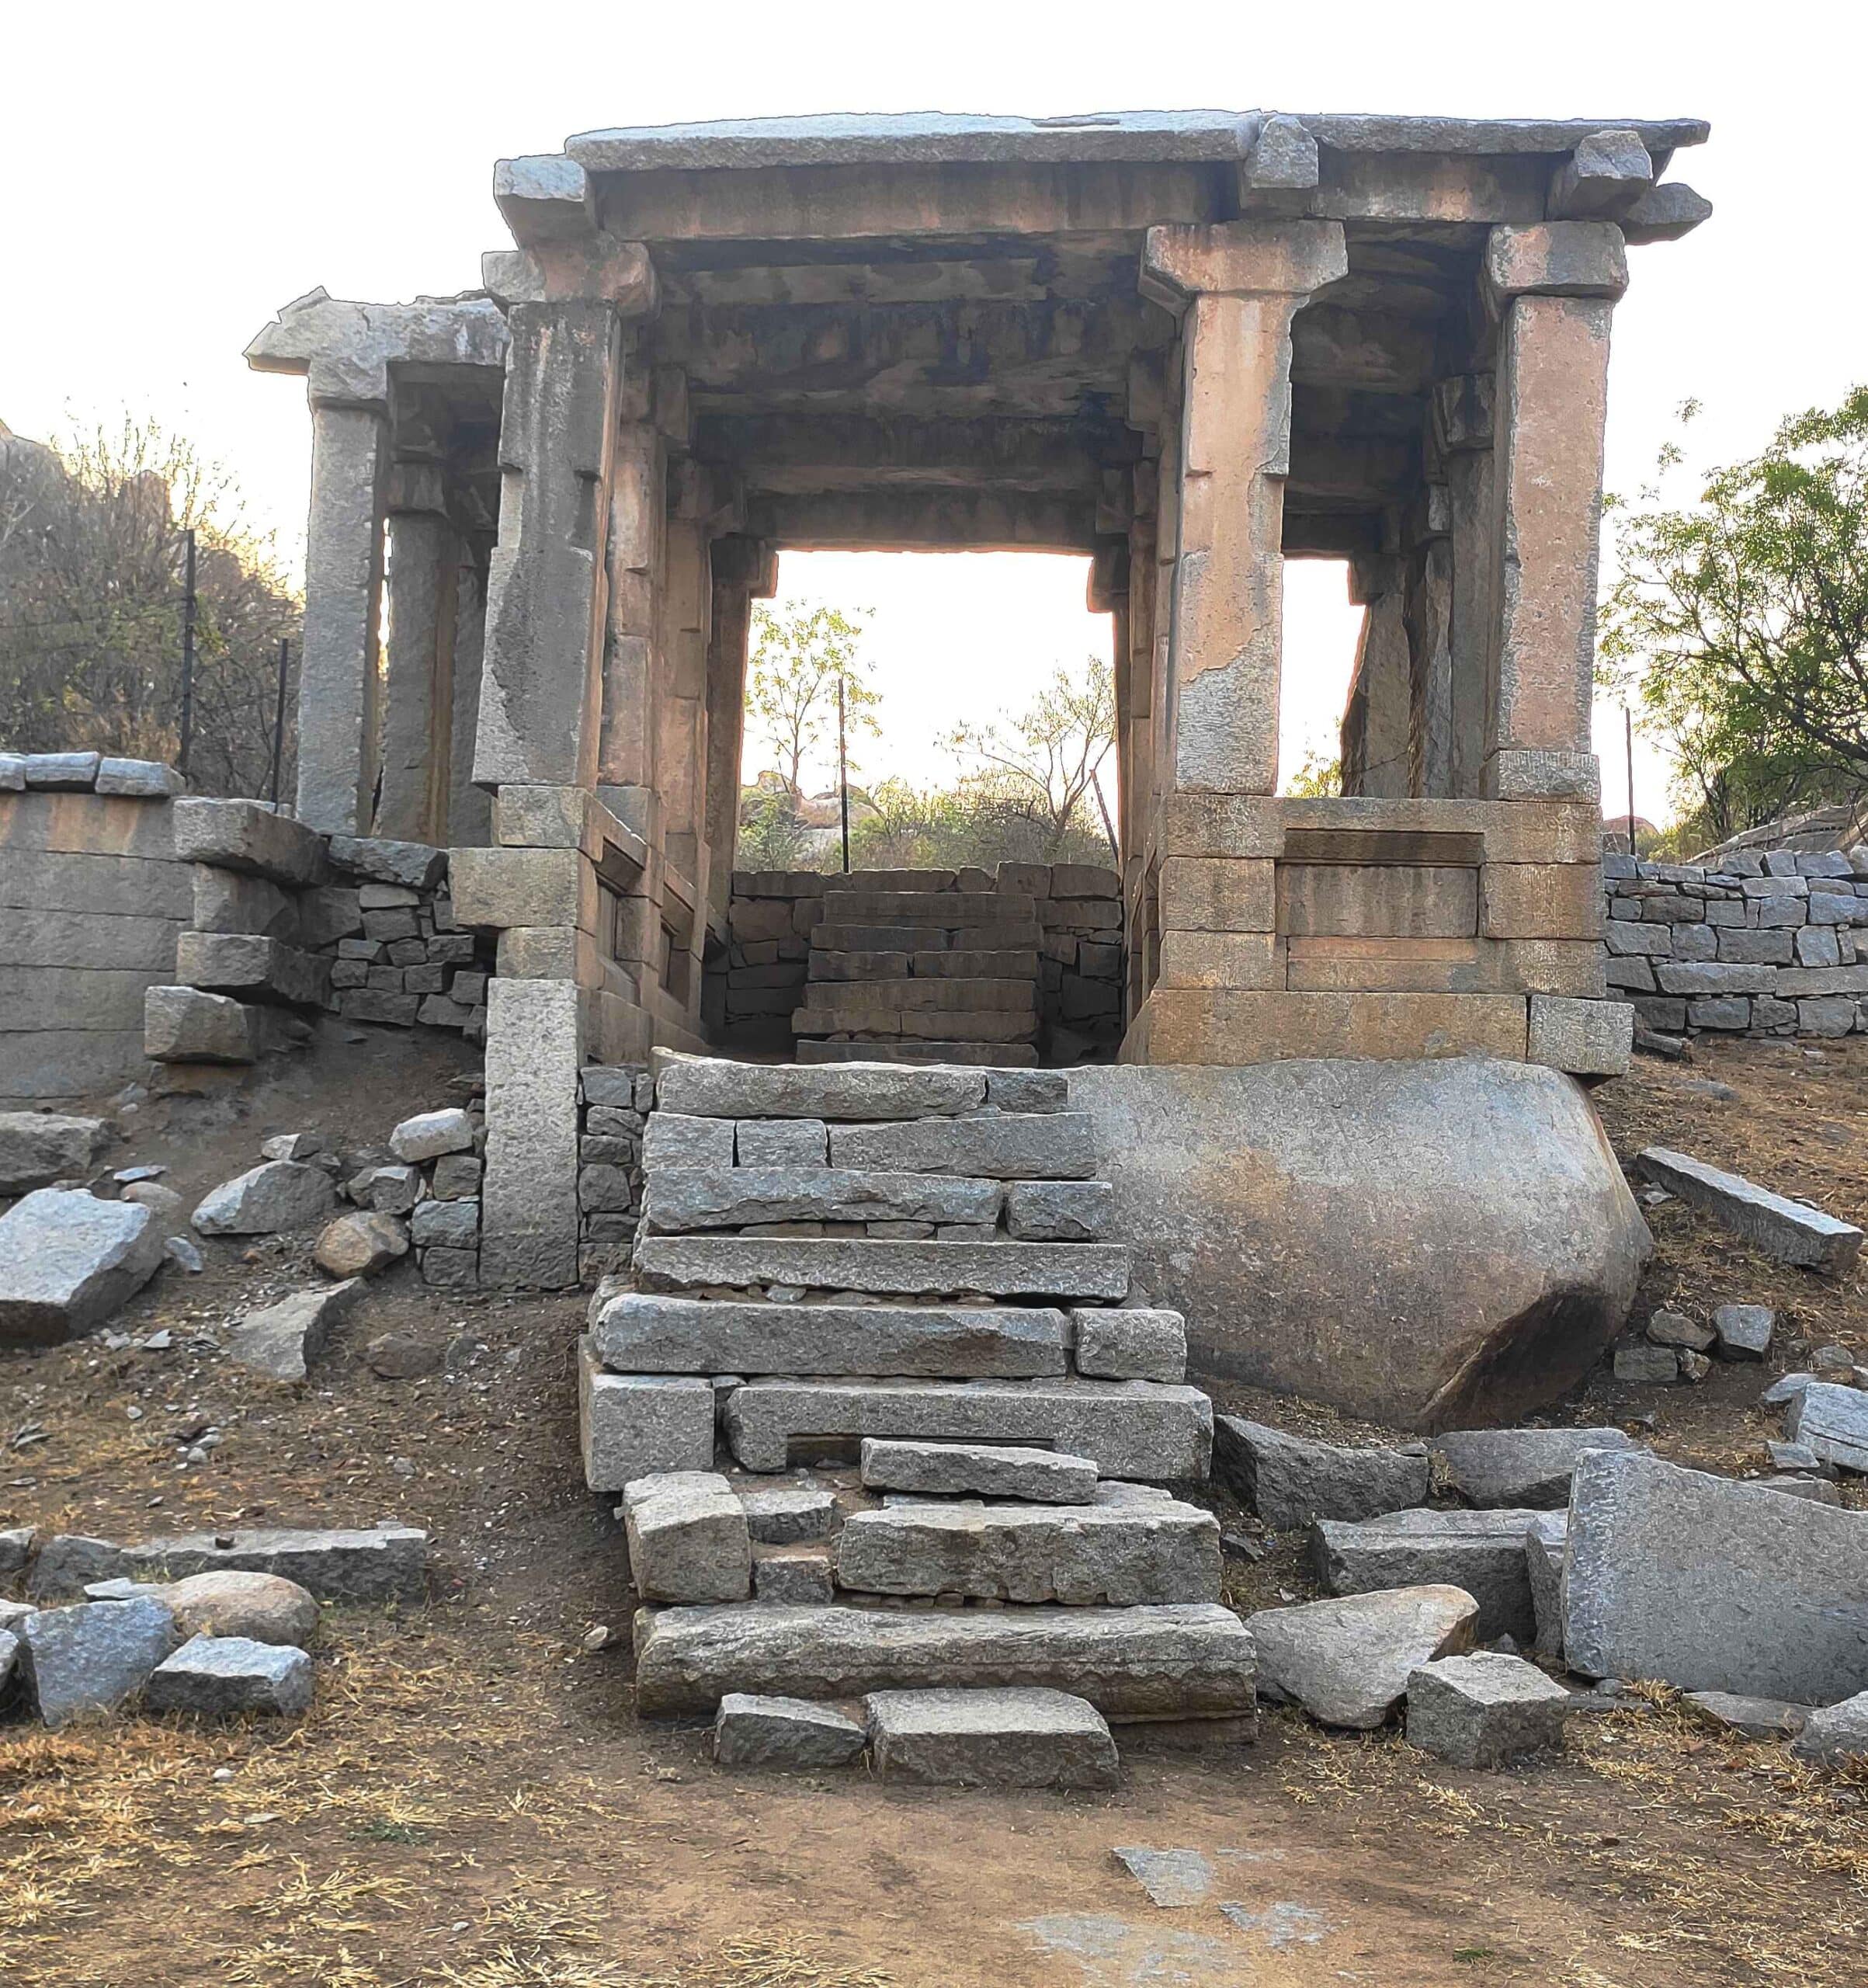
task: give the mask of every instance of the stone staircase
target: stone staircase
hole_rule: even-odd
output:
[[[962,872],[950,883],[943,872],[867,873],[859,887],[827,890],[820,919],[812,930],[804,1003],[792,1017],[800,1064],[854,1061],[1029,1066],[1036,1062],[1041,925],[1031,895],[998,889],[988,872]]]
[[[1248,1732],[1255,1703],[1250,1637],[1222,1601],[1217,1522],[1166,1487],[1207,1476],[1214,1421],[1208,1398],[1186,1383],[1186,1329],[1178,1313],[1127,1307],[1128,1249],[1109,1237],[1114,1192],[1099,1179],[1091,1121],[1071,1110],[1064,1072],[951,1065],[758,1065],[662,1057],[644,1138],[645,1204],[629,1274],[606,1281],[592,1302],[580,1357],[582,1450],[590,1487],[623,1496],[635,1589],[637,1708],[644,1715],[711,1714],[729,1694],[835,1701],[897,1691],[1064,1691],[1085,1698],[1106,1720],[1221,1722],[1199,1729],[1231,1740]]]

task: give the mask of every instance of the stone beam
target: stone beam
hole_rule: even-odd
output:
[[[1099,540],[1097,506],[1089,499],[1009,490],[886,488],[862,492],[834,492],[798,495],[755,492],[748,499],[745,526],[748,533],[785,547],[880,550],[1035,550],[1092,553]]]
[[[1138,452],[1132,431],[1112,422],[1099,435],[1075,420],[1014,419],[887,419],[847,414],[703,417],[696,425],[694,450],[702,459],[732,465],[750,489],[794,494],[901,485],[1054,491],[1095,495],[1105,465],[1131,461]]]
[[[490,297],[456,302],[380,304],[332,299],[321,287],[289,304],[249,343],[244,355],[252,370],[305,376],[312,405],[387,405],[391,367],[502,368],[509,342],[505,318]]]

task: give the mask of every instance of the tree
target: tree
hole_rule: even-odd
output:
[[[1651,486],[1633,508],[1611,501],[1620,572],[1604,608],[1600,674],[1606,686],[1639,700],[1645,729],[1668,744],[1679,767],[1677,801],[1711,842],[1796,808],[1859,796],[1868,787],[1868,387],[1856,388],[1834,412],[1813,409],[1786,419],[1761,455],[1709,474],[1694,504],[1668,509]],[[1678,445],[1668,445],[1658,465],[1663,474],[1682,461]],[[1688,422],[1699,410],[1689,401],[1680,412]]]
[[[1326,757],[1325,749],[1312,746],[1307,749],[1302,762],[1286,781],[1286,792],[1292,797],[1311,798],[1335,798],[1342,793],[1342,770],[1339,756]]]
[[[803,799],[800,768],[828,739],[835,727],[839,686],[842,686],[846,740],[863,733],[879,736],[880,728],[873,714],[881,698],[865,679],[869,666],[857,656],[862,627],[834,608],[799,603],[776,609],[755,603],[752,617],[748,710],[779,756],[781,773],[794,800]]]
[[[1118,844],[1099,778],[1100,766],[1115,745],[1116,709],[1113,671],[1108,662],[1092,655],[1075,674],[1060,665],[1049,686],[1024,712],[984,727],[959,726],[944,742],[957,754],[976,759],[990,777],[995,798],[1016,808],[1022,805],[1046,830],[1043,860],[1052,861],[1093,800],[1112,858]]]

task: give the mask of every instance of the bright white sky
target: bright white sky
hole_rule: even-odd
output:
[[[1705,116],[1714,135],[1675,166],[1716,204],[1714,218],[1685,242],[1635,252],[1634,287],[1617,311],[1608,474],[1612,488],[1636,487],[1689,395],[1707,405],[1692,433],[1695,464],[1752,451],[1785,411],[1834,401],[1867,372],[1868,259],[1861,253],[1860,85],[1868,54],[1868,9],[1852,0],[1783,0],[1770,11],[1624,0],[1398,12],[1390,0],[1318,10],[1185,0],[1159,19],[1133,5],[998,0],[987,30],[966,17],[827,0],[804,9],[716,0],[705,10],[557,0],[550,6],[339,0],[300,9],[199,0],[179,11],[94,0],[89,5],[6,9],[0,182],[8,187],[5,291],[0,293],[0,419],[30,436],[130,412],[155,413],[237,472],[255,517],[297,558],[306,502],[307,421],[297,383],[248,374],[240,351],[280,304],[320,283],[335,295],[387,301],[476,283],[480,252],[508,239],[489,196],[496,156],[557,149],[568,134],[602,125],[833,110],[942,109],[1051,115],[1094,109],[1201,106],[1563,116]],[[1082,568],[1072,561],[954,558],[867,561],[835,598],[870,606],[891,751],[872,767],[924,777],[943,769],[926,742],[941,725],[1019,704],[1055,664],[1107,643],[1107,620],[1081,620]],[[1286,766],[1332,737],[1355,632],[1336,569],[1293,565],[1287,586]],[[1607,790],[1621,794],[1620,711],[1598,711]],[[1662,769],[1637,744],[1637,808],[1662,816]]]

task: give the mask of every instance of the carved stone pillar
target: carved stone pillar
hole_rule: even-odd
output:
[[[1143,256],[1143,291],[1182,314],[1184,355],[1178,513],[1168,663],[1172,757],[1162,770],[1173,789],[1270,794],[1276,784],[1281,645],[1283,493],[1288,471],[1292,317],[1314,291],[1348,272],[1342,224],[1321,221],[1241,221],[1209,225],[1176,224],[1150,228]]]

